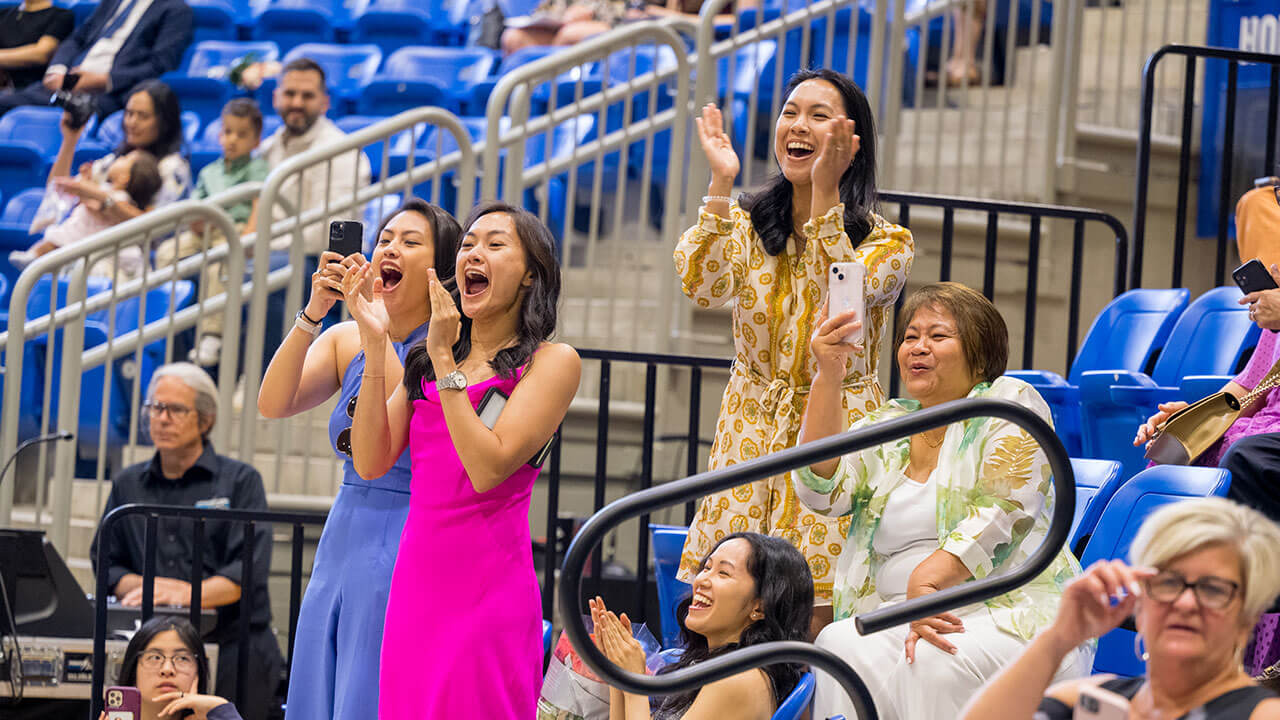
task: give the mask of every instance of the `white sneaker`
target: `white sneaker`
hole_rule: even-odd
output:
[[[214,335],[204,335],[196,347],[189,352],[189,360],[203,367],[211,367],[218,364],[222,345],[220,336]]]
[[[8,259],[10,264],[17,268],[22,269],[28,266],[37,256],[29,250],[17,250],[9,252]]]

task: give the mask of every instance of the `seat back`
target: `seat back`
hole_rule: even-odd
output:
[[[188,0],[188,4],[193,13],[193,31],[192,42],[197,43],[210,40],[223,41],[233,41],[237,38],[236,18],[237,12],[235,7],[225,0]]]
[[[60,108],[48,107],[26,106],[12,109],[0,118],[0,142],[27,142],[40,149],[48,156],[55,154],[61,142],[60,120],[63,112]]]
[[[336,28],[333,13],[328,4],[317,0],[272,0],[259,10],[255,16],[250,35],[255,40],[269,39],[277,44],[282,51],[287,51],[298,45],[309,42],[332,42],[336,37]]]
[[[1164,346],[1177,319],[1188,306],[1191,294],[1187,289],[1136,289],[1125,292],[1107,304],[1094,320],[1072,364],[1068,378],[1071,384],[1078,385],[1082,373],[1089,370],[1117,369],[1144,371],[1154,352]]]
[[[1217,468],[1161,465],[1145,469],[1122,484],[1102,510],[1081,559],[1081,564],[1086,567],[1099,560],[1127,559],[1130,544],[1144,520],[1161,506],[1189,498],[1225,496],[1230,486],[1230,472]],[[1134,652],[1134,632],[1118,628],[1099,638],[1093,673],[1113,673],[1125,676],[1140,676],[1145,670],[1144,664]]]
[[[803,674],[796,686],[780,704],[770,720],[800,720],[808,708],[814,692],[815,680],[814,674],[810,671]]]
[[[1116,461],[1105,460],[1072,458],[1071,462],[1075,479],[1076,493],[1076,502],[1073,522],[1067,546],[1078,554],[1083,550],[1082,544],[1093,532],[1102,509],[1114,494],[1122,482],[1122,465]]]
[[[274,61],[280,58],[279,46],[273,41],[203,41],[195,45],[187,65],[183,70],[187,75],[197,77],[214,77],[220,79],[226,78],[228,72],[240,59],[253,54],[258,61]]]
[[[438,80],[447,88],[459,82],[475,82],[489,78],[496,64],[496,56],[494,52],[485,48],[404,47],[392,53],[387,59],[382,75],[390,79],[423,80]]]
[[[284,59],[283,63],[302,57],[311,59],[323,68],[331,94],[340,97],[354,97],[363,86],[373,79],[383,59],[382,51],[374,44],[340,45],[324,43],[302,43],[289,50]]]
[[[685,527],[651,524],[650,529],[652,550],[654,561],[654,574],[659,606],[662,643],[664,647],[675,647],[679,642],[680,629],[676,617],[676,607],[691,591],[690,585],[676,579],[684,544],[689,530]]]
[[[1261,330],[1248,316],[1247,307],[1239,304],[1241,293],[1236,286],[1224,286],[1207,291],[1188,306],[1178,319],[1151,374],[1157,385],[1169,387],[1176,386],[1186,375],[1226,375],[1235,373],[1243,353],[1256,345]]]
[[[4,211],[0,219],[4,224],[11,224],[24,227],[29,227],[39,207],[44,195],[44,188],[29,188],[11,197],[4,207]]]

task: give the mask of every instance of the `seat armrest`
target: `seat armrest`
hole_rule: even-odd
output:
[[[1082,400],[1086,402],[1111,402],[1111,388],[1117,386],[1156,387],[1155,382],[1145,373],[1126,370],[1101,370],[1097,371],[1087,371],[1081,375],[1080,385]]]
[[[1155,411],[1158,404],[1184,399],[1180,388],[1174,387],[1113,385],[1110,389],[1111,402],[1118,406],[1128,406],[1140,411],[1144,415]]]
[[[1012,370],[1005,373],[1007,376],[1022,380],[1034,386],[1038,389],[1044,386],[1065,386],[1069,383],[1060,375],[1051,371],[1039,370]]]
[[[1180,383],[1180,388],[1183,398],[1190,403],[1221,391],[1224,386],[1233,380],[1234,376],[1205,375],[1185,376]]]

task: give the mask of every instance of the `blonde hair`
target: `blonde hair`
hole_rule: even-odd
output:
[[[1143,522],[1130,548],[1129,555],[1132,565],[1159,567],[1175,558],[1214,544],[1223,544],[1235,550],[1239,557],[1242,578],[1243,614],[1244,618],[1256,618],[1269,606],[1280,592],[1280,527],[1258,511],[1222,498],[1211,497],[1190,499],[1166,505],[1153,513]]]

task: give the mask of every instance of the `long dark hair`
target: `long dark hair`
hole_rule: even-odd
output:
[[[183,141],[180,103],[177,96],[167,84],[157,80],[148,80],[141,83],[129,94],[130,98],[137,93],[144,92],[149,95],[153,103],[157,126],[157,138],[150,146],[136,148],[128,144],[127,136],[123,137],[119,146],[116,150],[116,155],[122,155],[136,149],[146,150],[160,159],[181,150]]]
[[[871,213],[877,208],[876,171],[877,164],[875,122],[868,100],[860,88],[848,76],[829,69],[802,69],[790,78],[783,96],[788,96],[803,82],[814,79],[824,80],[833,85],[843,98],[846,116],[855,122],[855,132],[860,136],[860,147],[850,166],[842,175],[839,184],[839,196],[844,205],[844,226],[855,247],[872,229]],[[792,206],[794,191],[792,185],[779,171],[758,192],[740,195],[739,204],[750,216],[752,225],[767,253],[774,256],[784,251],[788,239],[794,232]]]
[[[499,351],[490,362],[490,366],[499,377],[512,378],[517,368],[527,363],[540,344],[551,336],[556,329],[561,277],[560,268],[555,256],[554,239],[548,228],[534,214],[503,202],[491,201],[475,207],[464,224],[468,232],[481,217],[495,212],[510,215],[524,252],[527,269],[532,274],[532,283],[523,296],[517,327],[517,344]],[[423,340],[406,355],[404,381],[410,399],[422,399],[422,382],[435,380],[434,370]],[[461,335],[454,347],[454,359],[460,363],[470,352],[470,321],[464,315]],[[458,300],[456,286],[452,294]],[[450,273],[456,271],[451,264]]]
[[[708,648],[706,637],[688,629],[685,623],[691,599],[683,600],[677,611],[684,651],[681,659],[661,672],[669,672],[691,666],[738,648],[776,641],[807,640],[811,620],[814,594],[811,571],[803,555],[786,540],[757,533],[741,532],[728,535],[716,544],[702,561],[703,566],[720,545],[734,539],[745,539],[751,548],[746,567],[756,584],[756,596],[760,601],[763,617],[743,630],[738,643],[731,643],[713,650]],[[794,690],[803,672],[802,666],[794,663],[782,663],[762,667],[770,681],[776,702],[780,702]],[[691,691],[666,697],[662,704],[663,716],[678,716],[692,706],[699,690]]]
[[[210,665],[198,632],[192,624],[184,618],[157,616],[144,623],[130,640],[123,656],[118,686],[136,687],[138,665],[141,655],[158,634],[171,630],[177,633],[181,641],[196,659],[197,668],[198,692],[202,694],[209,692],[209,675]]]

